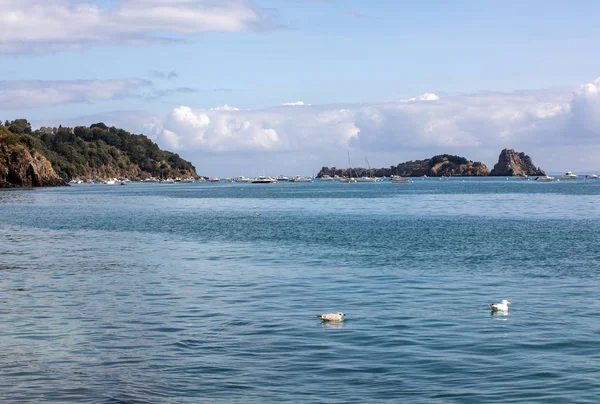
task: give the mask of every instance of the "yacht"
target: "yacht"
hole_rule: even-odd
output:
[[[321,181],[334,181],[334,178],[328,175],[324,175],[318,179]]]
[[[516,175],[516,179],[521,180],[528,180],[529,178],[527,174],[523,173],[520,173]]]
[[[231,183],[232,181],[232,179],[228,177],[226,179],[225,177],[225,182]]]
[[[289,180],[291,182],[313,182],[313,178],[311,177],[310,177],[297,176]]]
[[[184,178],[180,180],[180,182],[185,183],[194,183],[195,181],[195,179],[191,177],[187,177],[189,178]]]
[[[279,175],[277,178],[278,183],[280,181],[286,182],[284,181],[290,181],[290,178],[286,176],[282,175]]]
[[[577,179],[577,175],[572,173],[573,172],[568,171],[563,175],[558,178],[561,180],[575,180]]]
[[[352,177],[341,177],[339,180],[340,182],[345,183],[356,183],[357,181],[357,179]]]
[[[252,179],[244,176],[240,176],[234,179],[235,182],[252,182]]]
[[[536,178],[535,181],[540,182],[552,182],[554,179],[555,178],[547,175],[543,176],[541,176]]]
[[[174,184],[175,182],[175,180],[171,178],[168,178],[160,180],[160,183],[163,184]]]
[[[597,179],[599,178],[598,175],[594,174],[589,174],[591,175],[586,175],[585,178],[588,179]]]
[[[408,178],[403,178],[400,176],[393,176],[390,181],[392,183],[408,183],[412,182],[412,180]]]
[[[256,184],[262,184],[275,183],[278,181],[274,178],[262,176],[260,176],[251,181],[251,183]]]
[[[374,177],[366,176],[362,177],[359,177],[357,180],[357,182],[375,182],[379,181]]]
[[[209,180],[212,183],[216,183],[220,182],[220,178],[216,177],[214,177]]]

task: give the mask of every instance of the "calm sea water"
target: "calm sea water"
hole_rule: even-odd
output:
[[[452,403],[597,402],[600,392],[600,181],[545,183],[488,178],[484,179],[418,180],[409,184],[284,183],[271,185],[235,184],[132,184],[125,186],[85,185],[56,189],[0,191],[0,401],[73,403],[400,402]],[[315,314],[342,310],[348,318],[342,324],[321,324]],[[510,315],[491,315],[487,305],[505,298],[512,302]]]

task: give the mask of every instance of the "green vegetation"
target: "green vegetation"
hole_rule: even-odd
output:
[[[454,155],[442,154],[444,155],[437,155],[429,159],[429,167],[433,167],[437,164],[446,160],[457,165],[466,164],[470,162],[466,158]]]
[[[25,119],[17,119],[13,121],[6,121],[3,127],[0,121],[0,139],[9,144],[19,143],[32,150],[36,150],[50,161],[57,174],[64,179],[81,178],[100,178],[112,176],[118,177],[143,178],[149,177],[168,178],[193,176],[197,177],[194,166],[177,154],[162,150],[151,140],[143,135],[136,135],[115,127],[108,127],[103,123],[96,123],[89,127],[81,126],[70,128],[63,127],[53,128],[42,127],[38,130],[32,131],[30,123]]]

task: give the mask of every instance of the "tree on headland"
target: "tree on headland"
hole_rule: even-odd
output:
[[[9,123],[7,120],[7,125],[6,125],[11,132],[17,134],[28,134],[32,132],[31,124],[25,119],[17,119]]]

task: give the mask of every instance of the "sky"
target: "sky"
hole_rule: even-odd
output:
[[[549,172],[600,172],[600,1],[487,0],[423,1],[371,0],[0,0],[0,120],[26,118],[35,126],[78,126],[101,122],[152,138],[161,148],[175,152],[193,163],[199,175],[214,176],[297,175],[315,175],[321,167],[366,166],[383,167],[444,153],[457,154],[493,167],[503,147],[530,154],[534,163]]]

